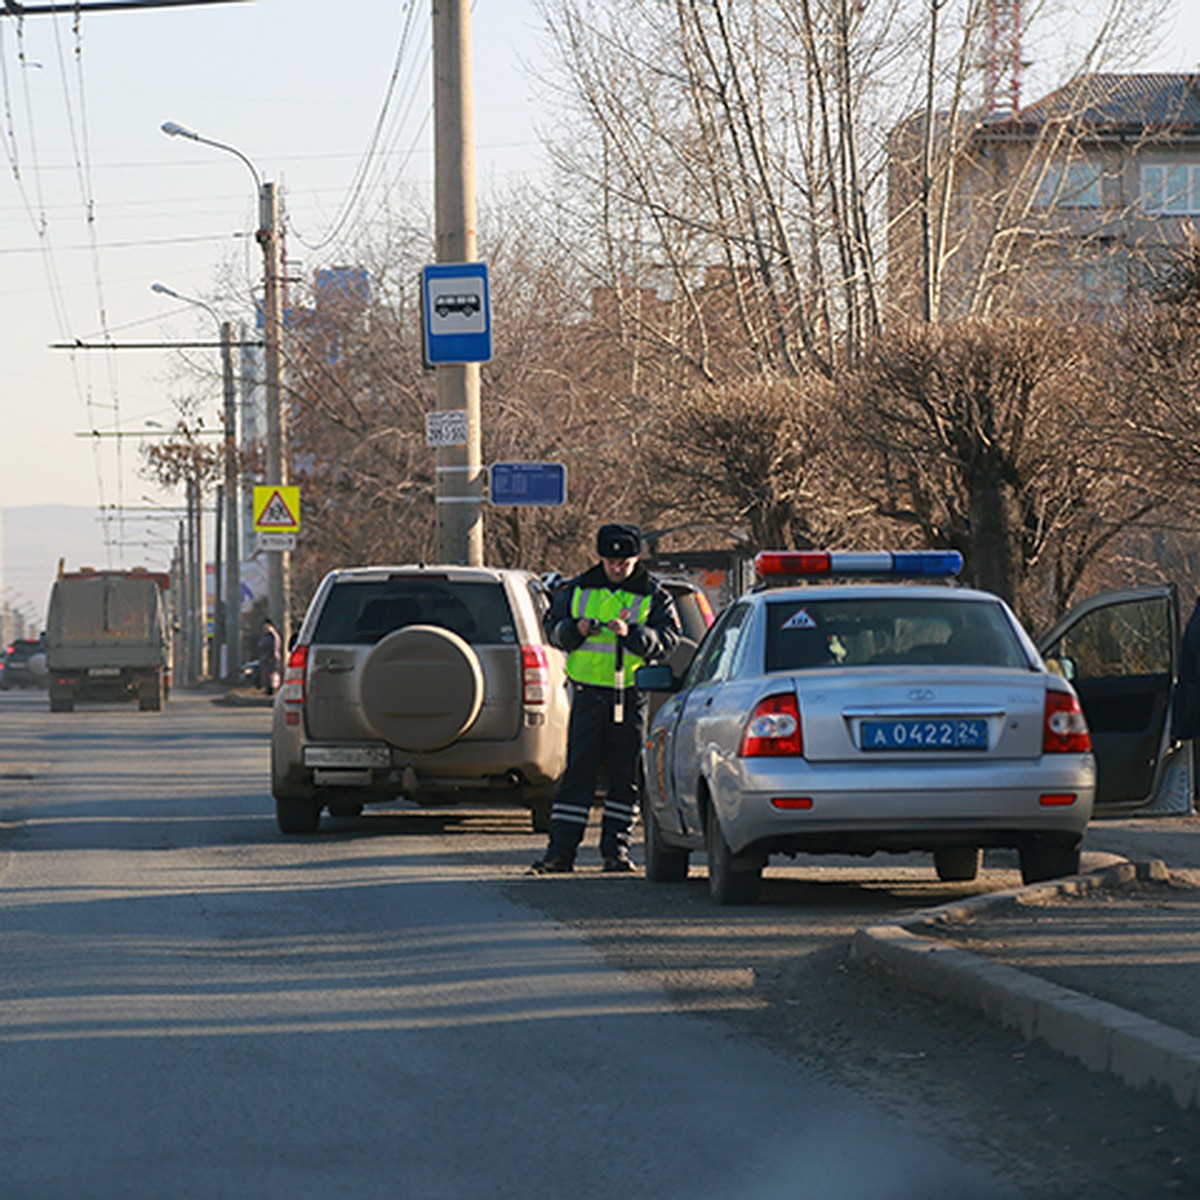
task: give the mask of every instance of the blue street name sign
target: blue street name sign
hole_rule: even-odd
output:
[[[526,463],[508,462],[491,465],[489,494],[491,503],[497,505],[560,506],[566,501],[566,467],[560,463]]]
[[[492,356],[492,333],[487,268],[485,263],[447,263],[425,266],[422,271],[422,304],[425,361],[430,366],[489,361]]]

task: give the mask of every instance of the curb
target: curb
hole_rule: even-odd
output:
[[[897,923],[862,927],[853,935],[851,958],[919,990],[980,1011],[987,1017],[1078,1061],[1094,1072],[1111,1074],[1134,1089],[1157,1085],[1166,1089],[1180,1108],[1200,1109],[1200,1038],[1185,1034],[1158,1021],[1066,987],[1046,981],[912,930],[964,921],[987,910],[1066,895],[1083,895],[1106,888],[1119,888],[1137,880],[1165,880],[1169,873],[1163,861],[1125,862],[1087,874],[954,902]]]

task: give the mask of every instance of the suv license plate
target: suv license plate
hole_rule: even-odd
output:
[[[919,719],[863,720],[860,729],[860,746],[863,751],[930,750],[987,750],[987,720],[979,718],[923,718]]]
[[[305,765],[310,767],[353,768],[390,767],[390,752],[386,746],[309,746],[304,749],[303,760]]]

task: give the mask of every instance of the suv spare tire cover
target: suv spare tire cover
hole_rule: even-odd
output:
[[[481,709],[486,688],[481,663],[470,644],[450,630],[434,626],[416,625],[397,630],[383,638],[370,653],[360,673],[360,701],[365,718],[377,735],[398,748],[419,752],[433,751],[449,745],[471,727]]]

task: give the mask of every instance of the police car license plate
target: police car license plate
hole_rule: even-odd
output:
[[[976,718],[933,718],[907,719],[863,720],[860,729],[860,747],[863,751],[930,750],[975,750],[988,749],[987,720]]]

